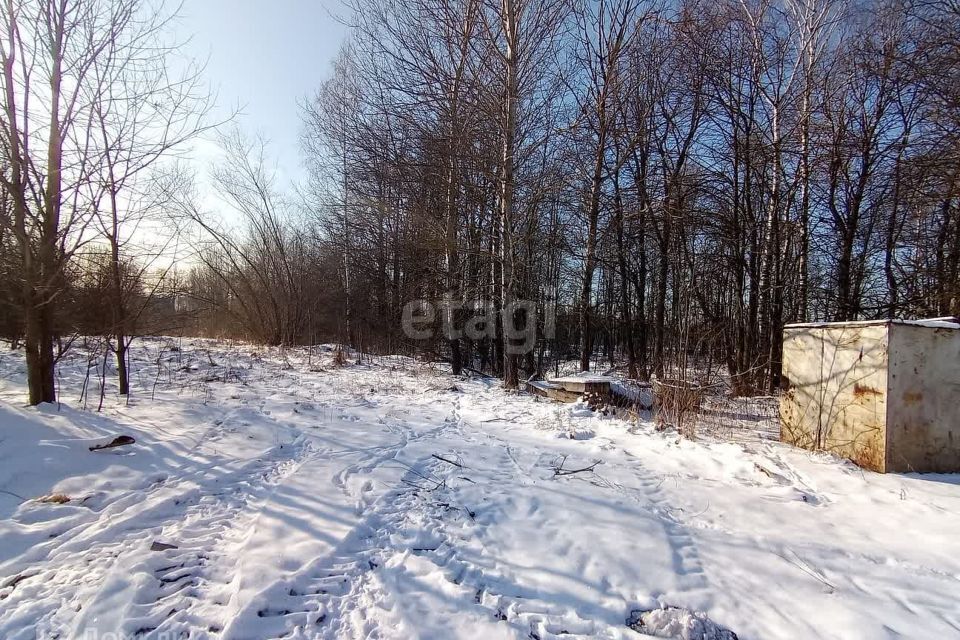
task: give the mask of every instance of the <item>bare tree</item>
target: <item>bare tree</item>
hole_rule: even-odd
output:
[[[213,99],[202,83],[200,68],[177,59],[175,54],[181,43],[164,41],[174,15],[148,11],[131,2],[127,9],[132,12],[143,11],[129,29],[118,30],[94,60],[91,71],[102,88],[91,104],[93,147],[100,156],[97,175],[91,176],[95,228],[110,247],[110,274],[109,299],[113,314],[112,331],[117,362],[119,394],[128,395],[127,351],[134,334],[134,324],[145,308],[146,299],[134,300],[136,289],[132,284],[142,282],[144,273],[162,258],[173,264],[168,251],[178,238],[176,233],[165,233],[160,242],[147,242],[151,224],[162,224],[162,191],[155,186],[158,177],[153,169],[182,150],[186,143],[214,125],[208,118]],[[172,75],[171,69],[183,65],[180,75]]]
[[[597,255],[597,236],[605,181],[611,173],[618,173],[620,166],[609,167],[607,157],[615,134],[617,101],[623,98],[622,84],[628,76],[626,64],[638,26],[640,3],[633,0],[604,0],[595,6],[585,5],[575,13],[580,42],[576,59],[583,75],[582,88],[573,92],[578,101],[578,128],[583,128],[589,141],[591,161],[586,181],[588,185],[585,201],[586,216],[586,237],[583,262],[583,275],[579,305],[581,342],[580,369],[588,372],[593,351],[593,330],[591,324],[591,299]],[[630,364],[631,375],[636,377],[635,364]],[[627,155],[618,155],[618,162],[626,161]]]
[[[57,303],[66,286],[64,275],[65,266],[82,241],[92,213],[89,185],[101,162],[89,134],[92,121],[89,104],[106,89],[94,69],[97,59],[111,46],[118,34],[131,28],[135,14],[130,3],[54,0],[35,2],[7,0],[0,11],[4,31],[0,51],[3,74],[2,144],[3,187],[11,202],[9,225],[19,248],[22,280],[19,303],[24,321],[30,404],[56,400],[54,343],[57,333]]]

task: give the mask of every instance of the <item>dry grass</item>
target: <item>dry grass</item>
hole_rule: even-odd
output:
[[[692,439],[696,438],[696,422],[692,419],[700,409],[703,399],[703,390],[700,385],[686,381],[676,380],[655,380],[653,385],[658,428],[670,426],[684,436]]]

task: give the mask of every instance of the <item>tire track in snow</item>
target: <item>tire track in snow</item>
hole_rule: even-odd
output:
[[[264,459],[243,478],[215,493],[204,496],[180,523],[165,527],[163,539],[178,546],[148,559],[141,566],[153,579],[141,588],[132,611],[135,615],[128,623],[135,636],[147,638],[155,636],[195,638],[217,637],[229,621],[228,605],[244,546],[262,509],[278,486],[311,460],[323,454],[302,439],[294,444],[277,447],[286,454]],[[172,608],[168,601],[176,603]]]
[[[444,571],[445,578],[453,584],[469,587],[473,604],[491,619],[510,626],[519,636],[537,640],[574,640],[580,638],[622,638],[631,633],[624,627],[586,616],[569,604],[542,599],[536,587],[523,586],[508,565],[499,560],[500,552],[484,542],[483,530],[499,519],[485,514],[470,515],[471,539],[481,549],[467,555],[460,550],[457,537],[450,535],[451,524],[461,528],[467,517],[461,512],[432,508],[427,504],[427,516],[433,522],[440,542],[432,549],[425,550],[424,555]],[[519,475],[517,481],[527,484],[532,471],[550,459],[550,454],[539,452],[534,468],[526,469],[519,463],[517,450],[498,438],[479,432],[499,444],[493,449],[499,453],[499,459],[495,460],[495,468],[505,468],[512,463]],[[536,518],[540,508],[540,499],[530,495],[529,504],[519,503],[519,511],[507,517],[526,519]],[[452,480],[460,471],[440,465],[452,487]],[[490,563],[482,567],[471,559],[478,556]],[[516,506],[508,499],[507,510]]]
[[[634,489],[607,479],[597,468],[590,472],[598,480],[600,485],[611,489],[625,498],[648,509],[653,514],[663,530],[671,552],[671,562],[678,579],[677,587],[681,592],[695,594],[709,591],[710,585],[705,564],[699,552],[698,546],[687,525],[675,515],[677,508],[672,504],[664,486],[668,478],[656,476],[647,469],[633,455],[627,454],[631,463],[629,467],[632,476],[640,486]],[[539,465],[545,455],[529,469],[522,467],[515,448],[502,439],[483,431],[484,436],[497,443],[506,453],[506,460],[518,473],[520,482],[524,483]]]
[[[672,506],[669,498],[663,487],[667,477],[656,477],[636,460],[636,464],[631,466],[631,471],[639,484],[639,491],[626,488],[622,484],[608,480],[594,470],[594,474],[602,481],[603,485],[613,489],[621,495],[643,506],[648,506],[662,527],[671,549],[674,572],[678,578],[677,588],[684,593],[703,592],[709,589],[709,580],[695,540],[685,523],[674,515],[676,507]]]
[[[336,549],[281,585],[276,585],[270,598],[271,610],[261,612],[270,619],[256,637],[324,638],[400,636],[405,616],[397,591],[417,581],[406,577],[406,565],[415,557],[435,568],[451,586],[464,592],[460,606],[493,624],[506,624],[519,636],[537,640],[589,638],[621,638],[630,635],[626,627],[581,617],[574,608],[538,599],[528,588],[503,588],[514,582],[506,568],[496,562],[488,570],[466,559],[458,547],[457,537],[450,534],[449,526],[485,528],[457,501],[453,486],[461,470],[427,457],[415,466],[417,472],[408,472],[402,480],[414,484],[422,481],[421,474],[447,481],[443,488],[431,491],[409,485],[389,491],[374,503],[364,518]],[[481,556],[495,560],[496,552],[488,549]],[[368,616],[368,611],[377,611],[374,617]]]
[[[85,611],[96,608],[98,598],[112,596],[103,585],[118,568],[137,580],[131,610],[134,615],[124,622],[124,632],[148,638],[155,627],[181,610],[165,603],[193,593],[202,581],[201,570],[209,564],[210,553],[202,544],[211,535],[201,530],[204,523],[215,530],[214,539],[222,539],[236,522],[236,515],[254,501],[259,483],[282,477],[305,450],[303,442],[273,447],[264,454],[209,482],[195,486],[189,486],[207,471],[206,467],[170,483],[165,482],[140,495],[138,502],[108,516],[109,520],[80,526],[64,543],[53,548],[39,561],[20,574],[28,576],[6,597],[0,619],[0,638],[10,629],[33,629],[38,636],[53,640],[81,635]],[[158,537],[175,540],[179,532],[189,533],[181,549],[160,553],[148,551],[148,543]],[[181,518],[183,524],[169,525],[173,518]],[[141,580],[152,572],[155,579]],[[192,523],[201,528],[190,529]]]
[[[661,596],[670,593],[669,597],[675,601],[679,595],[682,602],[671,601],[663,604],[676,605],[688,605],[687,600],[708,593],[711,587],[707,571],[696,541],[686,523],[675,515],[678,509],[672,502],[664,487],[667,477],[657,477],[631,456],[629,468],[631,475],[639,485],[634,488],[628,488],[617,482],[610,481],[597,469],[592,470],[591,474],[599,486],[607,487],[623,497],[643,507],[651,514],[662,529],[671,555],[671,565],[677,578],[672,594],[669,585],[664,585],[660,592]],[[541,453],[533,466],[528,469],[522,465],[515,447],[500,438],[484,431],[483,436],[493,441],[505,451],[504,462],[517,471],[519,483],[524,484],[538,467],[542,467],[549,454]],[[532,637],[552,637],[563,625],[547,623],[543,629],[532,632]],[[619,629],[610,629],[610,634],[619,635]],[[567,638],[567,634],[557,634]]]
[[[429,467],[418,461],[408,467],[401,479],[401,487],[395,487],[374,501],[370,496],[373,486],[369,480],[363,484],[357,510],[365,515],[330,552],[310,562],[306,567],[266,588],[247,607],[255,609],[238,612],[236,620],[257,620],[254,625],[227,625],[224,635],[232,640],[247,639],[336,637],[347,626],[377,626],[375,622],[367,621],[363,606],[357,606],[360,591],[371,589],[363,584],[365,575],[383,563],[384,536],[395,530],[394,526],[416,507],[415,488],[407,484],[423,481],[418,472],[409,469]],[[435,427],[422,432],[415,432],[404,419],[397,425],[381,422],[399,440],[387,445],[358,450],[327,451],[322,454],[332,460],[360,456],[359,460],[347,465],[332,477],[333,484],[346,495],[352,496],[348,484],[350,478],[359,474],[368,474],[380,467],[395,462],[409,445],[440,438],[451,430],[460,430],[461,424],[457,398],[452,411]]]
[[[241,631],[231,638],[321,638],[366,637],[370,634],[384,631],[384,623],[400,623],[402,616],[376,572],[398,553],[426,553],[428,549],[438,549],[446,543],[440,520],[434,513],[412,526],[411,517],[423,517],[428,511],[426,504],[433,496],[413,486],[403,484],[392,489],[373,502],[364,516],[330,553],[315,560],[301,571],[274,585],[258,599],[258,627],[245,634]],[[432,474],[438,464],[420,461],[401,478],[401,482],[417,483],[422,481],[421,475]],[[376,608],[377,617],[369,617],[366,611]],[[453,558],[447,557],[443,565],[449,565]],[[406,544],[397,542],[401,537]]]

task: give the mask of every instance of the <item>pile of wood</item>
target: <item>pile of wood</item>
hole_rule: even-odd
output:
[[[634,412],[648,411],[652,408],[623,393],[613,384],[614,379],[602,376],[595,376],[583,378],[574,376],[565,378],[559,378],[549,381],[528,381],[525,386],[528,392],[562,402],[585,402],[595,411],[608,415],[624,409]]]

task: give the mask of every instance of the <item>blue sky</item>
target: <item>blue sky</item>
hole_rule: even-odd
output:
[[[299,151],[300,117],[298,101],[314,93],[330,72],[330,63],[343,41],[346,30],[333,16],[345,13],[338,0],[184,0],[179,25],[182,37],[192,38],[184,53],[202,60],[208,59],[205,78],[218,94],[217,111],[221,117],[238,107],[243,111],[237,122],[249,133],[259,132],[270,141],[269,151],[276,161],[279,177],[284,181],[302,176]]]

